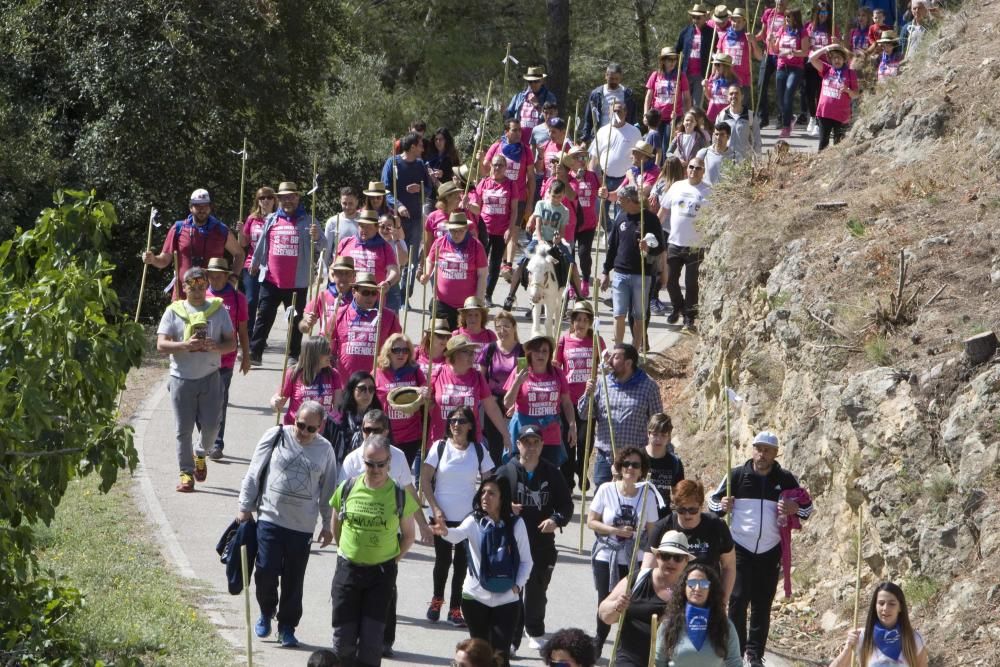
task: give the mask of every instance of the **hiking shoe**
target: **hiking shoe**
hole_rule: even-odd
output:
[[[667,309],[666,305],[662,303],[659,299],[652,299],[649,304],[651,313],[657,315],[661,315],[665,313]]]
[[[680,319],[680,311],[672,309],[670,313],[668,314],[667,319],[667,323],[671,325],[676,325]]]
[[[543,646],[543,637],[533,637],[529,635],[528,638],[528,647],[533,650],[541,650]]]
[[[685,317],[684,319],[684,323],[682,327],[682,333],[696,333],[697,329],[695,322],[693,318]]]
[[[508,296],[504,301],[503,306],[503,310],[508,312],[512,311],[514,303],[514,297]]]
[[[224,456],[223,450],[220,446],[216,445],[209,451],[208,458],[215,461],[221,460]]]
[[[508,654],[508,658],[512,659],[517,657],[517,652],[518,648],[515,644],[511,644],[510,649]]]
[[[443,605],[444,600],[440,597],[433,597],[428,607],[426,614],[427,619],[432,622],[438,622],[440,618],[440,611]]]
[[[502,262],[500,270],[499,276],[509,282],[512,280],[513,270],[512,264],[509,262]]]
[[[207,478],[207,465],[205,456],[195,456],[195,464],[194,479],[198,482],[204,482]]]
[[[271,615],[267,615],[262,612],[253,628],[257,637],[262,638],[268,637],[271,633]]]
[[[449,610],[447,617],[447,621],[454,627],[463,628],[467,627],[465,620],[459,607],[454,607]]]
[[[765,667],[763,658],[759,657],[755,654],[747,653],[744,659],[744,665],[747,667]]]
[[[395,654],[392,646],[384,645],[382,651],[382,657],[387,658],[393,658]]]
[[[180,475],[180,480],[176,487],[176,491],[186,493],[193,492],[195,487],[194,479],[190,474],[182,472]]]
[[[782,128],[779,134],[779,138],[785,139],[791,137],[791,128],[786,126]]]
[[[299,642],[294,634],[294,628],[283,626],[279,624],[277,631],[278,641],[282,647],[293,648],[298,646]]]
[[[590,294],[590,284],[588,280],[583,280],[581,283],[581,292],[580,296],[583,298],[589,298]]]
[[[250,358],[250,365],[253,367],[257,367],[262,366],[262,355],[256,354],[251,353]]]

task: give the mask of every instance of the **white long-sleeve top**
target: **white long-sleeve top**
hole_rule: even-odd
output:
[[[469,552],[475,572],[482,572],[480,548],[483,530],[482,526],[474,514],[469,514],[458,527],[448,528],[448,534],[442,538],[456,545],[467,539],[470,545]],[[481,587],[479,580],[471,576],[466,576],[463,588],[464,594],[489,607],[496,607],[518,601],[518,597],[512,590],[502,593],[494,593]],[[523,520],[518,519],[514,524],[513,531],[519,554],[519,565],[516,584],[519,589],[523,589],[529,577],[533,564],[527,532]],[[492,522],[488,517],[483,517],[482,522]]]

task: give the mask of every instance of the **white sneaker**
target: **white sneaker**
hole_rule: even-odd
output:
[[[818,123],[814,117],[810,117],[810,119],[807,128],[807,134],[812,137],[817,137],[820,133],[820,129]]]
[[[533,650],[541,650],[543,646],[543,637],[533,637],[529,635],[528,638],[528,647]]]
[[[513,643],[510,647],[510,651],[509,652],[508,657],[512,659],[517,657],[516,653],[517,649],[517,648]]]

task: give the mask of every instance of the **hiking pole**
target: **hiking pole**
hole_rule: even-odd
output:
[[[338,292],[337,296],[334,303],[333,314],[333,318],[332,327],[330,327],[330,332],[328,336],[331,346],[333,342],[333,337],[335,333],[337,320],[337,316],[342,298],[342,295]],[[324,336],[325,334],[325,328],[324,330]]]
[[[577,98],[575,105],[574,115],[570,122],[575,121],[575,123],[573,128],[574,132],[579,133],[579,108],[580,100],[581,99]],[[568,138],[572,146],[576,144],[575,135],[569,132]]]
[[[242,163],[241,170],[241,177],[238,213],[238,218],[236,226],[237,234],[241,230],[243,222],[245,187],[245,177],[247,158],[247,140],[244,136],[242,150],[240,154]]]
[[[630,594],[634,583],[636,558],[640,539],[640,527],[644,528],[644,523],[643,518],[645,514],[645,509],[650,483],[651,473],[647,473],[645,480],[645,485],[642,491],[642,499],[640,505],[640,510],[636,518],[636,524],[634,536],[634,540],[626,583],[626,594]],[[609,665],[609,667],[613,667],[616,663],[616,654],[620,643],[624,620],[625,613],[623,610],[619,616],[616,637],[612,649]],[[651,643],[655,643],[651,637]]]
[[[463,195],[464,200],[467,196],[470,184],[474,180],[478,180],[481,162],[479,156],[486,130],[486,124],[488,120],[489,107],[492,91],[493,82],[490,80],[483,113],[483,119],[480,125],[477,139],[474,145],[473,160],[475,164],[475,176],[471,169],[465,183]]]
[[[286,342],[281,379],[281,384],[279,390],[279,397],[284,389],[286,379],[288,362],[291,340],[294,326],[296,299],[297,293],[293,291],[290,309],[286,310],[286,316],[288,327],[286,337]],[[281,418],[281,410],[279,409],[276,415],[276,426],[280,426]]]
[[[431,329],[428,341],[428,348],[426,352],[428,359],[428,365],[426,377],[429,392],[432,388],[433,350],[435,333],[434,329],[437,310],[437,303],[436,288],[438,271],[436,264],[431,275],[432,290],[436,293],[432,302],[431,324],[430,325]],[[424,405],[424,412],[421,436],[421,444],[420,455],[422,459],[425,455],[428,436],[429,418],[432,401],[429,395]],[[422,488],[419,489],[421,495],[426,495],[426,491]],[[426,303],[426,285],[425,287],[425,305]]]
[[[724,377],[726,413],[725,411],[726,431],[726,441],[727,463],[726,469],[727,479],[727,489],[726,493],[727,497],[732,497],[731,485],[732,457],[731,434],[730,400],[730,375],[728,364],[727,356],[724,350],[723,355],[723,371]],[[726,521],[727,525],[731,525],[732,511],[732,507],[726,514]]]
[[[146,283],[148,267],[150,265],[144,262],[142,275],[140,285],[137,305],[134,322],[138,322],[140,316],[143,298],[144,288]],[[151,244],[152,232],[155,219],[158,212],[155,207],[151,207],[148,225],[146,253],[151,252]]]
[[[558,340],[561,335],[562,322],[565,316],[569,298],[569,292],[572,286],[572,278],[574,274],[574,264],[571,264],[568,271],[567,283],[560,306],[558,317],[555,321],[555,339],[558,343]]]
[[[409,298],[404,292],[403,317],[402,327],[405,332],[406,329],[407,322],[409,311]],[[408,267],[413,265],[414,246],[409,247],[407,262],[408,262]]]
[[[640,299],[643,317],[643,321],[641,327],[642,334],[640,343],[643,365],[645,366],[647,362],[647,346],[646,321],[647,317],[646,307],[648,296],[648,289],[645,285],[646,270],[646,253],[640,249],[641,295]],[[644,171],[644,162],[641,157],[639,169],[639,178],[637,184],[640,208],[640,219],[639,242],[641,244],[645,235],[644,226],[644,221],[645,199],[643,191]]]
[[[655,658],[659,621],[659,617],[657,614],[653,614],[651,618],[650,633],[651,638],[649,655],[647,667],[655,667]]]
[[[858,514],[857,548],[856,567],[856,583],[854,600],[853,621],[852,628],[856,629],[858,624],[861,582],[863,522],[863,506],[859,505]],[[856,651],[852,650],[852,655],[851,666],[854,667],[857,663],[857,658]]]
[[[322,297],[322,283],[323,277],[317,268],[317,277],[314,295],[319,313],[318,318],[321,333],[325,330],[325,306]],[[318,264],[319,268],[323,265],[326,251],[324,247],[321,251]],[[307,308],[309,307],[307,303]]]
[[[248,565],[247,544],[241,545],[241,556],[242,578],[244,597],[245,616],[246,620],[247,649],[247,663],[248,667],[253,667],[253,647],[251,613],[251,606],[249,586],[249,574]]]
[[[712,58],[714,54],[716,46],[718,30],[718,24],[715,20],[714,13],[713,14],[713,34],[708,57],[708,62],[703,66],[707,67],[707,71],[711,74],[712,68]],[[708,101],[708,96],[702,91],[702,98],[700,106],[704,109],[707,109]]]
[[[174,281],[173,292],[174,300],[179,300],[181,297],[180,282],[181,284],[181,277],[179,273],[179,260],[178,253],[176,250],[172,252],[173,258],[173,262],[175,274]]]
[[[379,338],[381,334],[381,328],[384,304],[385,300],[384,295],[385,290],[381,285],[378,289],[379,293],[379,301],[375,325],[374,351],[373,356],[372,375],[375,376],[377,368],[377,364],[379,353]]]
[[[313,180],[312,187],[309,194],[311,195],[311,225],[316,225],[316,193],[319,189],[318,178],[318,155],[314,154],[313,167]],[[315,257],[314,252],[314,242],[312,230],[310,228],[309,243],[309,261],[308,263],[311,273]],[[307,286],[306,305],[311,298],[312,282],[311,278]]]

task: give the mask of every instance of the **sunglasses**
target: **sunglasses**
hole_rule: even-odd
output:
[[[393,347],[390,351],[394,354],[404,354],[409,353],[409,348],[405,347]]]
[[[374,385],[360,384],[353,389],[357,392],[364,393],[372,393],[374,390]]]
[[[629,468],[638,470],[642,468],[642,463],[638,461],[625,461],[621,463],[621,469],[629,469]]]
[[[450,424],[455,425],[467,425],[471,422],[464,418],[452,418],[448,420]]]
[[[372,427],[362,427],[362,431],[365,435],[380,434],[384,432],[382,428],[378,427]]]
[[[387,459],[380,461],[375,461],[364,459],[363,461],[366,467],[371,468],[378,469],[382,469],[388,466],[390,461]]]
[[[185,285],[189,288],[203,288],[207,287],[208,283],[207,279],[203,278],[195,278],[185,282]]]
[[[262,196],[258,197],[258,201],[269,201],[274,200],[274,196],[270,195],[264,195],[266,196]]]
[[[305,431],[309,433],[315,433],[319,430],[318,426],[309,425],[302,421],[296,421],[296,427],[300,430]]]
[[[700,507],[675,507],[674,510],[677,514],[682,515],[691,516],[696,515],[700,513]]]
[[[710,581],[706,579],[687,579],[686,582],[687,587],[693,589],[699,589],[708,590],[710,587]]]
[[[657,552],[657,559],[665,561],[684,562],[688,562],[688,556],[681,554],[671,553]]]
[[[359,289],[357,291],[359,295],[365,297],[370,297],[378,295],[378,291],[373,289]]]

